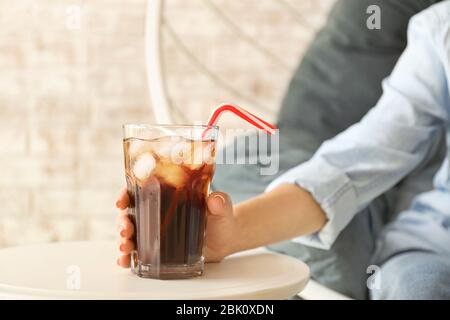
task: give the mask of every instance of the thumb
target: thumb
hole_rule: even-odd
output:
[[[207,203],[209,211],[212,216],[221,216],[226,217],[224,216],[232,215],[232,203],[230,198],[226,193],[220,192],[213,192],[215,193],[211,193],[207,200]]]

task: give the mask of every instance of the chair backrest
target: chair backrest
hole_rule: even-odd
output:
[[[327,11],[336,0],[256,0],[236,1],[204,0],[148,0],[146,30],[146,49],[147,69],[152,106],[156,120],[160,123],[172,123],[204,121],[213,106],[224,101],[235,102],[272,120],[275,118],[287,83],[302,54],[317,30],[323,24]]]

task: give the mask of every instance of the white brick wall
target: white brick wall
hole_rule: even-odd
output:
[[[137,121],[153,121],[148,95],[144,64],[144,44],[145,0],[0,0],[0,247],[34,242],[88,239],[108,239],[114,237],[114,198],[118,189],[124,183],[122,166],[121,123]],[[220,77],[246,94],[276,110],[290,74],[290,69],[284,69],[257,51],[244,41],[212,11],[205,0],[166,0],[166,15],[176,33],[199,60]],[[334,0],[283,0],[306,16],[313,29],[302,27],[297,16],[274,0],[209,0],[220,7],[222,13],[239,24],[244,33],[256,38],[265,47],[283,58],[287,65],[294,67],[312,36],[312,30],[323,22],[324,14]],[[228,99],[240,103],[256,110],[252,104],[231,94],[214,84],[188,60],[165,34],[164,48],[170,93],[175,104],[186,106],[189,120],[204,120],[209,107]],[[71,6],[79,6],[81,14],[80,29],[73,28],[69,15]]]

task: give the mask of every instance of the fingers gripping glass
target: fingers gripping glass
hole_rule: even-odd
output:
[[[218,129],[215,125],[222,112],[231,111],[254,126],[271,134],[277,128],[236,105],[226,104],[218,107],[213,113],[207,125],[161,125],[127,124],[123,126],[123,142],[127,188],[130,198],[129,215],[135,227],[134,242],[137,246],[131,255],[131,267],[133,272],[141,277],[163,279],[179,279],[202,275],[204,268],[203,250],[207,215],[206,199],[210,191],[210,185],[215,169],[215,159],[218,134]]]

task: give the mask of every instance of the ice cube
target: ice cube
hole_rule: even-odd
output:
[[[214,161],[214,143],[210,142],[203,142],[199,141],[192,143],[192,156],[189,160],[188,164],[191,169],[196,169],[200,168],[203,164],[212,164]]]
[[[178,143],[182,142],[181,137],[173,136],[169,136],[171,137],[166,137],[160,138],[155,141],[153,146],[155,152],[158,157],[170,159],[172,158],[172,154],[176,153]]]
[[[215,160],[215,143],[213,142],[203,142],[203,148],[202,155],[203,163],[209,164],[213,164]]]
[[[189,141],[184,140],[180,140],[179,142],[174,145],[172,150],[171,157],[171,161],[176,164],[185,164],[190,162],[192,157],[192,143]]]
[[[149,141],[137,139],[131,139],[129,143],[128,154],[131,159],[135,159],[140,155],[146,152],[148,152],[152,150],[152,143]]]
[[[133,165],[133,174],[135,178],[141,181],[145,180],[146,179],[151,175],[153,170],[155,169],[156,163],[155,159],[151,153],[149,151],[138,156],[135,161]]]
[[[191,142],[181,137],[168,137],[165,139],[160,139],[155,143],[154,147],[154,151],[158,158],[162,158],[173,163],[178,164],[182,164],[189,160],[191,156]]]
[[[168,159],[161,159],[157,162],[156,167],[153,173],[156,177],[161,180],[161,183],[165,183],[171,186],[176,188],[180,188],[184,186],[188,178],[188,175],[183,166],[172,162]]]

